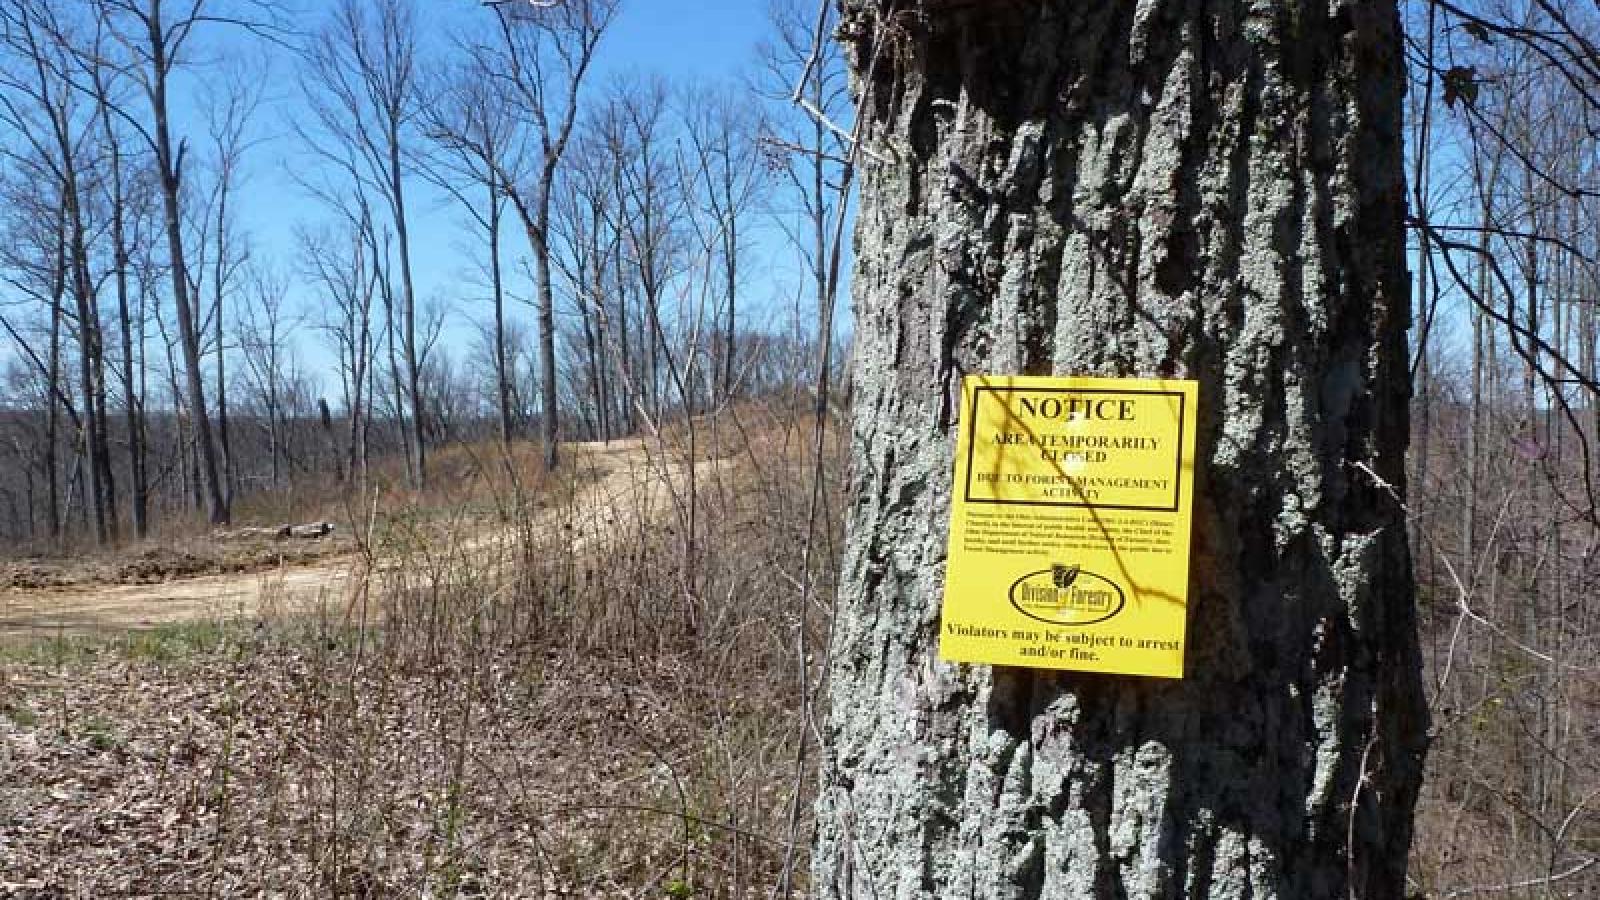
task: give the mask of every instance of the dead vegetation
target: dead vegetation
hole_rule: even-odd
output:
[[[1512,404],[1494,410],[1478,427],[1477,447],[1511,450],[1530,440],[1549,449],[1539,454],[1500,452],[1468,465],[1473,449],[1454,439],[1468,412],[1444,389],[1419,401],[1431,406],[1433,433],[1420,432],[1414,441],[1413,482],[1409,504],[1419,589],[1419,614],[1432,716],[1432,740],[1412,851],[1411,880],[1425,898],[1495,897],[1534,900],[1600,896],[1600,629],[1600,549],[1594,524],[1580,510],[1585,460],[1573,447],[1593,437],[1568,431],[1557,421],[1520,421]],[[1461,474],[1471,468],[1479,474],[1475,488]]]
[[[0,898],[203,895],[308,897],[763,896],[803,866],[813,721],[804,702],[817,675],[833,565],[832,517],[811,522],[810,431],[775,413],[749,409],[697,424],[692,462],[671,438],[578,458],[575,480],[501,498],[509,527],[495,531],[451,530],[449,510],[414,511],[413,525],[390,523],[383,552],[397,555],[362,589],[326,596],[318,615],[249,623],[168,625],[143,634],[47,640],[9,647],[0,670],[0,769],[17,775],[0,782]],[[835,497],[839,444],[829,442],[825,494]]]
[[[33,704],[14,700],[0,729],[17,787],[4,790],[6,873],[0,896],[150,896],[199,891],[216,896],[611,896],[651,883],[695,885],[706,895],[729,896],[772,879],[778,856],[761,829],[782,811],[788,784],[750,769],[781,763],[793,716],[771,706],[770,685],[748,684],[737,698],[709,695],[690,661],[645,662],[484,651],[465,666],[414,666],[384,646],[355,666],[352,636],[326,644],[273,640],[254,642],[248,633],[228,636],[201,654],[175,662],[94,658],[66,667],[21,666],[13,675],[32,686]]]

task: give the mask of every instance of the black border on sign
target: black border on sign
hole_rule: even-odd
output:
[[[1184,429],[1186,410],[1186,396],[1184,392],[1134,389],[1031,387],[1016,386],[976,386],[974,390],[968,426],[968,453],[964,491],[964,503],[976,504],[1015,505],[1084,508],[1136,511],[1178,512],[1180,507],[1182,460],[1184,445]],[[1178,398],[1178,430],[1173,482],[1173,500],[1170,506],[1106,504],[1073,501],[1013,500],[972,497],[971,490],[972,465],[976,444],[976,427],[981,396],[984,392],[1003,392],[1011,392],[1132,395],[1174,397]]]

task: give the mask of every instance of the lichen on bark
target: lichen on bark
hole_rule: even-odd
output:
[[[865,144],[853,284],[856,323],[853,493],[829,687],[830,708],[812,875],[819,898],[1395,898],[1404,896],[1404,867],[1427,727],[1415,633],[1413,590],[1402,510],[1357,464],[1403,491],[1408,389],[1405,336],[1409,313],[1402,226],[1400,30],[1393,2],[1133,2],[844,0],[841,36],[854,56]],[[1186,679],[1174,682],[943,663],[935,656],[959,376],[977,372],[1191,377],[1201,383],[1201,424]]]

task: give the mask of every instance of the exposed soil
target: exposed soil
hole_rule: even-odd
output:
[[[226,618],[255,612],[267,597],[286,598],[342,584],[356,559],[353,540],[337,534],[314,540],[278,539],[269,535],[244,538],[220,532],[205,540],[191,540],[175,546],[147,545],[111,556],[19,560],[0,565],[0,639],[78,633],[103,629],[140,629],[167,623],[206,618]]]
[[[270,529],[241,529],[174,544],[150,544],[134,547],[110,556],[39,557],[0,562],[0,591],[18,591],[161,583],[183,577],[261,572],[282,566],[312,563],[352,553],[355,546],[348,536],[336,532],[316,539],[277,538]]]
[[[65,589],[0,592],[0,639],[123,629],[142,629],[170,623],[208,619],[246,618],[261,612],[263,607],[273,602],[288,610],[307,601],[338,596],[360,564],[357,558],[341,557],[330,562],[315,565],[197,577],[183,577],[157,583],[142,581],[119,585],[79,586]]]
[[[172,547],[149,546],[120,557],[77,560],[22,560],[0,564],[0,641],[144,628],[186,621],[249,618],[266,611],[293,613],[320,606],[335,608],[350,604],[370,567],[349,536],[337,534],[316,540],[280,539],[270,534],[217,534],[210,539]],[[640,516],[657,519],[670,514],[670,491],[684,483],[684,466],[654,458],[644,441],[629,440],[600,444],[574,444],[564,447],[579,477],[572,497],[541,499],[535,522],[568,531],[575,542],[590,544],[618,531],[622,518]],[[470,553],[498,543],[508,535],[502,527],[471,520],[440,525],[458,552]],[[423,542],[437,543],[431,534]]]

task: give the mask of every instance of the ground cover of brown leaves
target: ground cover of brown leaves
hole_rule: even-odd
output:
[[[376,635],[303,636],[284,641],[257,630],[224,635],[178,659],[132,658],[127,653],[101,652],[51,659],[48,649],[0,663],[0,898],[145,897],[196,894],[229,897],[409,897],[744,896],[772,881],[782,853],[769,829],[787,816],[787,784],[771,776],[789,756],[795,716],[736,686],[709,684],[690,668],[662,661],[573,659],[542,652],[535,659],[490,655],[463,663],[420,665],[382,647]]]

